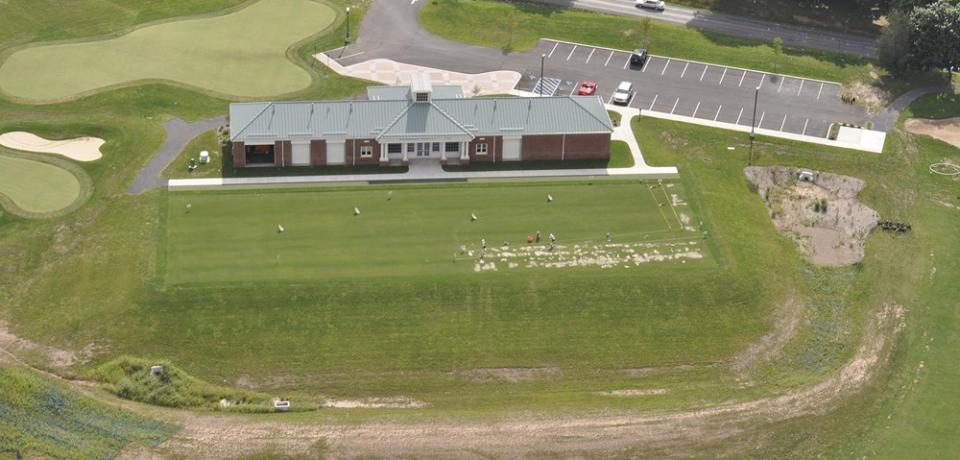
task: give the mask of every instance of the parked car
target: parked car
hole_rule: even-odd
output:
[[[632,83],[628,81],[622,81],[618,86],[613,95],[613,102],[616,104],[628,104],[632,98],[634,92]]]
[[[647,60],[649,56],[646,49],[635,49],[632,53],[630,59],[630,64],[633,68],[633,66],[642,66]]]
[[[665,7],[665,2],[661,0],[636,0],[635,3],[636,7],[650,9],[658,11],[664,11]]]
[[[595,94],[597,87],[596,81],[583,81],[580,85],[577,91],[577,95],[585,95],[587,96]]]

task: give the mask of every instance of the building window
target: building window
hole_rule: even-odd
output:
[[[429,100],[429,93],[423,92],[420,92],[416,93],[416,101],[419,102],[428,102]]]
[[[373,147],[369,145],[365,145],[360,147],[360,156],[363,158],[367,158],[372,157],[373,153]]]
[[[403,145],[399,143],[390,143],[392,144],[388,144],[387,149],[388,149],[388,153],[395,154],[402,153],[402,147]]]
[[[436,142],[432,143],[432,152],[440,152],[440,144],[439,142]]]
[[[445,143],[445,152],[459,152],[459,143],[457,142],[449,142]]]
[[[413,153],[415,150],[415,144],[413,143],[408,143],[409,144],[406,144],[408,153]]]
[[[477,143],[475,147],[475,153],[478,155],[486,155],[488,151],[487,146],[488,148],[488,144],[484,143]]]

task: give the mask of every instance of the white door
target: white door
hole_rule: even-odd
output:
[[[507,138],[503,139],[503,144],[502,161],[518,161],[522,158],[520,156],[521,146],[521,138],[514,139],[510,139]]]
[[[297,166],[304,166],[310,164],[310,143],[292,143],[292,151],[291,164]]]
[[[331,142],[327,141],[327,164],[332,165],[343,165],[345,161],[345,142]]]

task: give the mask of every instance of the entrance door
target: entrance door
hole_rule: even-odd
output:
[[[420,158],[430,157],[430,143],[418,142],[416,145],[416,157]]]

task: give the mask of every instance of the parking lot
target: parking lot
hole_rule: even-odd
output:
[[[570,95],[575,93],[581,81],[594,80],[598,85],[597,95],[609,104],[619,81],[633,82],[635,93],[628,105],[635,108],[718,122],[750,126],[753,120],[754,95],[759,87],[755,125],[760,128],[822,138],[826,137],[831,123],[842,122],[860,125],[868,118],[864,108],[841,102],[839,95],[841,86],[837,83],[771,74],[698,62],[655,56],[650,56],[643,66],[631,67],[630,52],[550,40],[541,40],[532,56],[534,61],[522,70],[523,77],[516,89],[539,93],[540,56],[544,55],[544,94]]]

